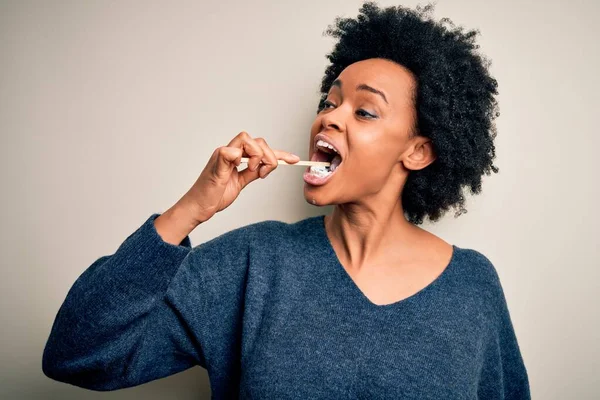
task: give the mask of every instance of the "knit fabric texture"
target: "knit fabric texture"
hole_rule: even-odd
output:
[[[51,379],[102,392],[134,386],[200,365],[207,370],[214,399],[530,399],[529,381],[497,271],[488,258],[476,250],[454,246],[450,263],[434,281],[410,297],[391,304],[377,305],[367,298],[341,264],[326,233],[323,215],[295,222],[265,221],[237,228],[193,248],[188,235],[178,246],[163,241],[153,223],[160,214],[154,213],[123,242],[113,254],[99,257],[74,282],[57,314],[43,354],[42,370]]]

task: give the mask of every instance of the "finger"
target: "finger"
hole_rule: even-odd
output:
[[[278,160],[280,159],[285,161],[290,164],[294,164],[298,162],[301,158],[297,155],[292,153],[279,150],[274,150],[275,155]]]
[[[261,172],[258,170],[253,171],[249,168],[245,168],[244,170],[238,172],[238,183],[240,186],[240,190],[244,188],[250,183],[254,181],[260,177],[259,173]]]
[[[263,151],[262,165],[259,169],[259,176],[263,179],[270,174],[273,170],[277,168],[278,164],[276,156],[274,152],[267,143],[264,138],[257,138],[256,141],[261,147]]]
[[[232,140],[228,145],[228,147],[237,147],[242,148],[244,152],[250,159],[248,163],[248,167],[251,171],[255,171],[258,167],[264,154],[262,148],[247,132],[243,131],[235,137]]]
[[[248,167],[242,171],[238,173],[238,180],[240,184],[242,189],[248,184],[260,177],[260,169],[257,171],[251,171]],[[287,152],[279,150],[272,150],[275,155],[275,157],[278,161],[280,159],[285,161],[290,164],[294,164],[300,161],[300,157],[292,153]]]
[[[240,165],[243,151],[241,148],[233,147],[221,147],[216,150],[217,157],[215,169],[215,176],[220,179],[228,179],[234,167]]]

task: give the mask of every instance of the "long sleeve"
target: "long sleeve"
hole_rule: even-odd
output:
[[[196,365],[206,366],[200,344],[189,333],[175,302],[171,301],[167,293],[171,281],[183,262],[192,252],[190,238],[186,237],[179,246],[164,242],[154,227],[154,220],[161,214],[153,214],[133,233],[122,243],[114,254],[101,257],[88,267],[73,285],[57,314],[43,354],[42,368],[44,373],[52,379],[95,390],[110,390],[128,387],[173,374]]]
[[[478,390],[478,397],[482,399],[531,400],[528,376],[517,340],[504,293],[499,280],[496,280],[497,317],[495,326],[491,331],[486,346]]]

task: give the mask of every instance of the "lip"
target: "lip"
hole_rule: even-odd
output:
[[[306,183],[313,186],[320,186],[324,185],[336,174],[338,169],[336,167],[336,170],[327,176],[323,177],[319,177],[314,175],[310,173],[310,167],[307,167],[307,168],[304,173],[303,178],[305,182]]]
[[[308,184],[314,186],[321,186],[326,184],[337,172],[343,166],[343,160],[334,171],[326,176],[322,177],[317,176],[310,173],[310,166],[306,168],[303,177],[304,181]],[[311,161],[316,161],[316,150],[311,157]],[[335,146],[332,142],[331,144]]]
[[[334,140],[330,137],[323,133],[320,133],[315,136],[313,144],[313,147],[316,151],[316,145],[319,140],[323,140],[328,143],[332,145],[337,151],[342,159],[342,160],[345,158],[343,154],[342,150],[339,144]]]

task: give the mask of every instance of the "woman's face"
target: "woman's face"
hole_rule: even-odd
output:
[[[312,161],[331,161],[335,155],[331,150],[320,150],[320,139],[333,146],[340,155],[334,164],[341,162],[334,172],[327,174],[311,174],[308,167],[304,175],[305,184],[304,191],[305,199],[315,205],[339,204],[357,202],[377,194],[384,190],[390,190],[399,195],[408,173],[408,169],[419,169],[431,162],[414,153],[428,154],[419,149],[427,140],[421,136],[408,139],[416,114],[412,97],[415,83],[412,73],[404,67],[386,59],[374,58],[357,62],[344,69],[330,88],[324,107],[318,114],[311,128],[309,155]]]

